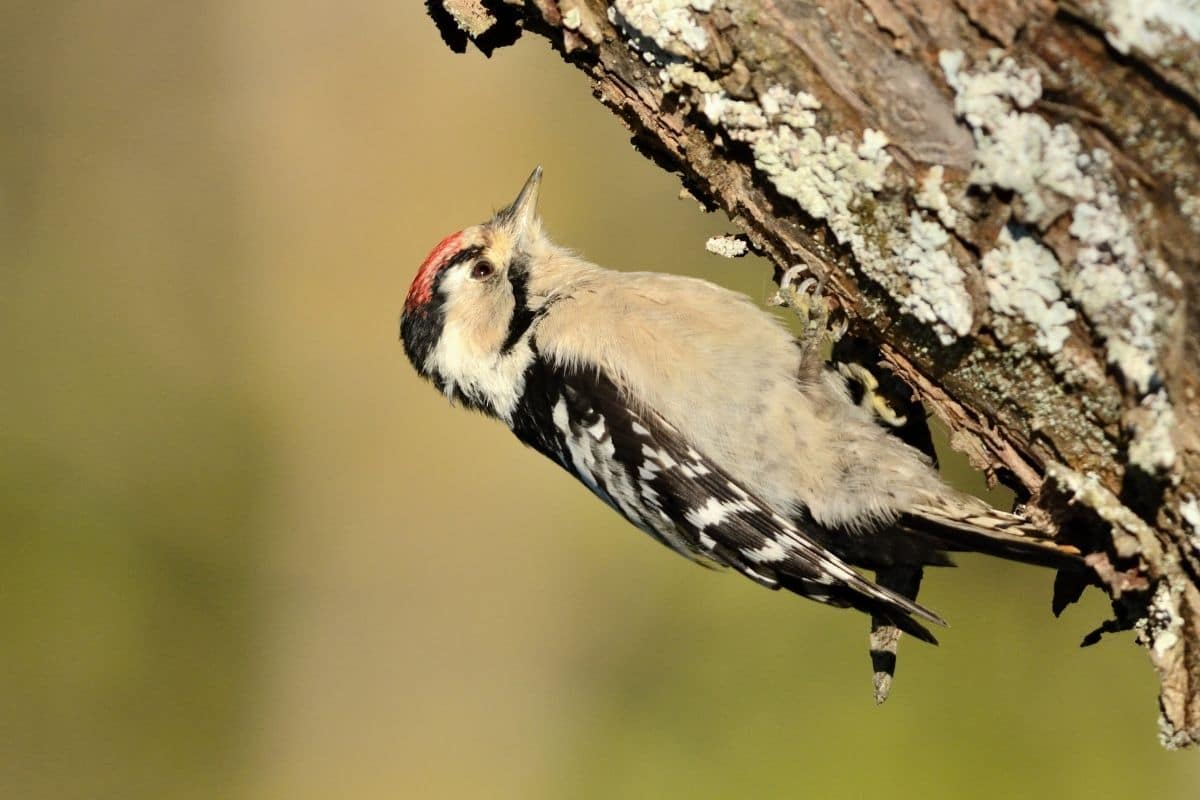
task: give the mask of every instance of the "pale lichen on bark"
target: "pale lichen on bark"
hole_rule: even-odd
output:
[[[727,258],[738,258],[746,255],[750,252],[748,243],[743,237],[727,235],[710,237],[705,243],[705,249],[709,252]]]
[[[1146,59],[1167,78],[1194,95],[1200,94],[1200,65],[1195,57],[1195,44],[1200,42],[1200,0],[1085,0],[1082,5],[1093,21],[1105,31],[1106,40],[1122,54],[1135,54]]]
[[[725,208],[755,250],[771,257],[779,271],[798,262],[823,275],[860,341],[875,343],[883,362],[952,428],[954,441],[979,466],[1064,523],[1064,535],[1091,544],[1097,580],[1112,595],[1117,620],[1104,628],[1136,627],[1160,676],[1164,742],[1174,746],[1200,741],[1200,477],[1200,36],[1197,1],[1029,0],[429,0],[431,9],[480,6],[503,25],[536,30],[593,79],[595,94],[633,129],[638,145],[662,165],[679,172],[688,191],[708,206]]]
[[[1060,265],[1052,252],[1026,231],[1018,227],[1006,226],[1000,233],[994,247],[983,256],[981,264],[985,275],[990,309],[994,312],[993,327],[998,337],[1007,342],[1018,342],[1024,333],[1005,323],[1012,321],[1034,328],[1034,343],[1047,354],[1059,353],[1070,334],[1070,323],[1076,319],[1075,311],[1063,300],[1062,288],[1059,284]]]

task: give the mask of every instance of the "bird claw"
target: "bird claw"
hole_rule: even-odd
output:
[[[824,280],[810,276],[795,284],[792,280],[798,268],[793,267],[783,277],[780,288],[772,304],[791,308],[798,318],[805,333],[805,339],[812,333],[824,333],[829,313],[828,304],[823,297]]]
[[[860,385],[863,392],[859,405],[890,426],[898,428],[904,426],[907,422],[907,416],[896,413],[884,395],[878,392],[879,386],[877,378],[865,367],[860,364],[851,362],[841,362],[836,366],[843,377]]]
[[[819,350],[827,336],[833,342],[839,341],[848,329],[848,321],[843,319],[834,328],[829,326],[830,308],[824,295],[825,279],[809,276],[797,283],[796,278],[808,270],[805,265],[795,265],[786,271],[780,280],[780,288],[770,302],[771,305],[790,307],[799,320],[802,330],[801,339],[806,358]]]

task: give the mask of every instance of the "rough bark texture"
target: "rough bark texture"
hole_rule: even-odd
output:
[[[822,277],[850,321],[852,334],[954,431],[953,443],[980,468],[1019,491],[1030,512],[1057,521],[1064,538],[1086,550],[1097,581],[1111,595],[1116,618],[1101,630],[1136,627],[1161,681],[1162,741],[1172,748],[1200,742],[1200,301],[1200,13],[1198,4],[1076,0],[429,0],[429,9],[453,48],[473,41],[486,52],[528,30],[547,37],[568,61],[592,76],[595,95],[627,123],[638,146],[705,203],[725,209],[778,271],[800,262]],[[1083,585],[1059,576],[1054,610],[1076,600]]]

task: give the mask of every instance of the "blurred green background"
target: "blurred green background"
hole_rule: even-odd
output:
[[[1083,652],[1075,644],[1106,610],[1095,596],[1057,622],[1048,613],[1050,573],[971,557],[929,578],[924,599],[954,623],[938,649],[905,643],[893,700],[872,706],[864,620],[692,566],[649,541],[496,424],[448,406],[408,368],[397,340],[397,314],[414,269],[435,241],[509,201],[534,163],[547,168],[542,207],[551,234],[607,266],[691,271],[765,299],[771,274],[763,262],[722,260],[703,252],[704,239],[729,224],[677,198],[678,183],[634,152],[621,125],[591,98],[586,79],[532,36],[488,59],[448,52],[416,2],[21,2],[0,9],[0,345],[6,373],[0,403],[0,798],[522,798],[773,797],[1014,798],[1197,797],[1198,756],[1164,753],[1155,742],[1155,682],[1145,658],[1124,636]]]

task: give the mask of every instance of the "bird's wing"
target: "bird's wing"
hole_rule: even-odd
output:
[[[553,458],[637,526],[682,554],[723,564],[770,588],[785,588],[803,596],[830,605],[854,608],[884,618],[926,642],[936,640],[914,617],[945,626],[940,617],[911,600],[868,581],[832,553],[808,537],[796,522],[783,516],[686,441],[669,421],[652,411],[640,409],[616,384],[596,369],[547,366],[530,380],[513,426],[518,437]],[[550,425],[539,425],[538,414]]]

